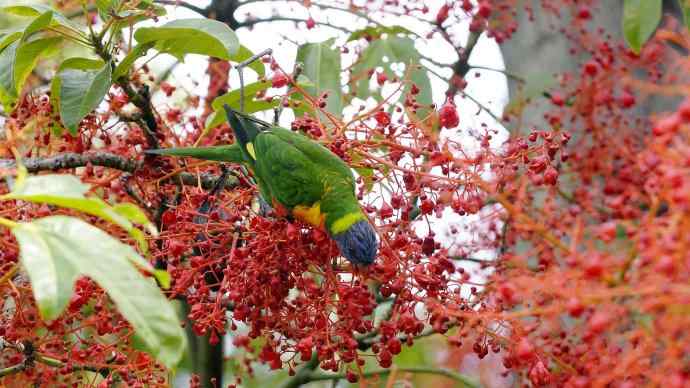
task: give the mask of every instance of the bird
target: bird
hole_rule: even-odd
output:
[[[278,126],[269,124],[238,111],[225,104],[224,109],[235,136],[235,143],[208,147],[191,147],[152,149],[145,151],[150,154],[179,157],[191,157],[204,160],[241,164],[251,171],[259,189],[260,197],[274,209],[276,214],[299,220],[325,231],[336,243],[342,256],[357,266],[368,266],[375,261],[379,245],[376,232],[359,204],[355,192],[355,181],[350,167],[340,158],[324,146],[301,134]]]

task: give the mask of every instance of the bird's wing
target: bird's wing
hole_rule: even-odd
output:
[[[301,152],[313,163],[320,167],[322,171],[326,172],[327,179],[332,180],[339,181],[349,185],[354,190],[355,185],[353,175],[349,166],[340,158],[324,146],[298,133],[282,128],[273,127],[270,131],[285,142],[288,143]]]
[[[272,129],[256,137],[254,144],[257,158],[255,162],[254,173],[270,190],[271,200],[275,200],[286,207],[291,209],[298,205],[309,206],[319,201],[323,197],[324,187],[320,167],[316,164],[300,150],[274,134]]]

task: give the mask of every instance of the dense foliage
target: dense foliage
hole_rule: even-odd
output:
[[[690,378],[689,298],[690,242],[690,101],[687,97],[689,35],[685,24],[690,5],[680,0],[664,18],[661,0],[625,0],[617,32],[595,24],[595,14],[611,11],[605,1],[543,0],[534,8],[512,0],[455,1],[430,5],[415,1],[299,3],[309,11],[334,10],[368,22],[357,32],[312,15],[302,20],[282,14],[280,2],[269,19],[251,16],[252,0],[242,6],[250,15],[240,22],[237,2],[213,2],[205,8],[179,1],[56,1],[52,6],[19,4],[2,9],[7,29],[0,33],[0,100],[4,108],[0,144],[0,227],[1,251],[0,374],[3,384],[169,386],[187,346],[200,353],[199,342],[220,349],[226,337],[235,351],[220,364],[233,366],[224,385],[249,383],[258,363],[287,372],[286,386],[324,380],[393,382],[416,373],[435,374],[452,383],[467,386],[517,383],[538,386],[688,386]],[[258,210],[254,179],[241,167],[142,154],[147,149],[232,143],[232,132],[220,110],[224,103],[251,113],[293,111],[290,127],[325,145],[355,170],[361,202],[382,241],[375,264],[356,268],[338,256],[337,246],[323,231]],[[532,93],[519,88],[501,118],[464,90],[473,70],[468,59],[482,34],[507,47],[523,13],[552,21],[553,32],[567,38],[579,70],[556,75],[556,82]],[[347,32],[341,38],[299,45],[293,69],[262,53],[251,53],[233,31],[293,20],[305,31],[331,27]],[[208,85],[189,90],[149,68],[161,53],[183,60],[190,53],[207,57]],[[397,355],[431,335],[445,338],[443,367],[394,367]],[[414,45],[435,38],[454,48],[457,60],[447,65],[426,57]],[[420,35],[408,26],[382,26],[370,14],[404,15],[427,30]],[[219,376],[193,366],[192,386],[219,384]],[[489,360],[490,375],[459,367],[466,357]],[[166,6],[191,8],[205,18],[166,18]],[[447,89],[446,101],[433,101],[431,79],[440,78]],[[523,126],[529,108],[543,112],[543,127]],[[463,117],[460,105],[475,105],[481,116]],[[462,219],[462,224],[437,228],[451,213]],[[242,89],[231,73],[240,71],[251,78]],[[525,82],[519,74],[506,73],[518,86]],[[459,25],[469,38],[460,41]]]

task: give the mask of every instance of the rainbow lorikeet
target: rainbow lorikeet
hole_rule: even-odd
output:
[[[236,139],[235,144],[210,147],[160,149],[146,151],[154,154],[189,157],[224,162],[240,163],[252,171],[263,199],[275,209],[278,214],[285,214],[325,230],[336,242],[342,255],[354,264],[367,265],[374,261],[378,245],[375,231],[360,207],[355,195],[355,184],[351,169],[338,157],[322,145],[296,132],[266,123],[236,111],[225,104],[225,110]]]

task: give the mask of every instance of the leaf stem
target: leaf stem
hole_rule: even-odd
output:
[[[11,229],[19,225],[18,223],[8,219],[1,217],[0,218],[0,225],[4,226]]]
[[[0,377],[8,376],[9,375],[23,371],[26,367],[25,363],[20,363],[15,365],[8,367],[0,369]]]

